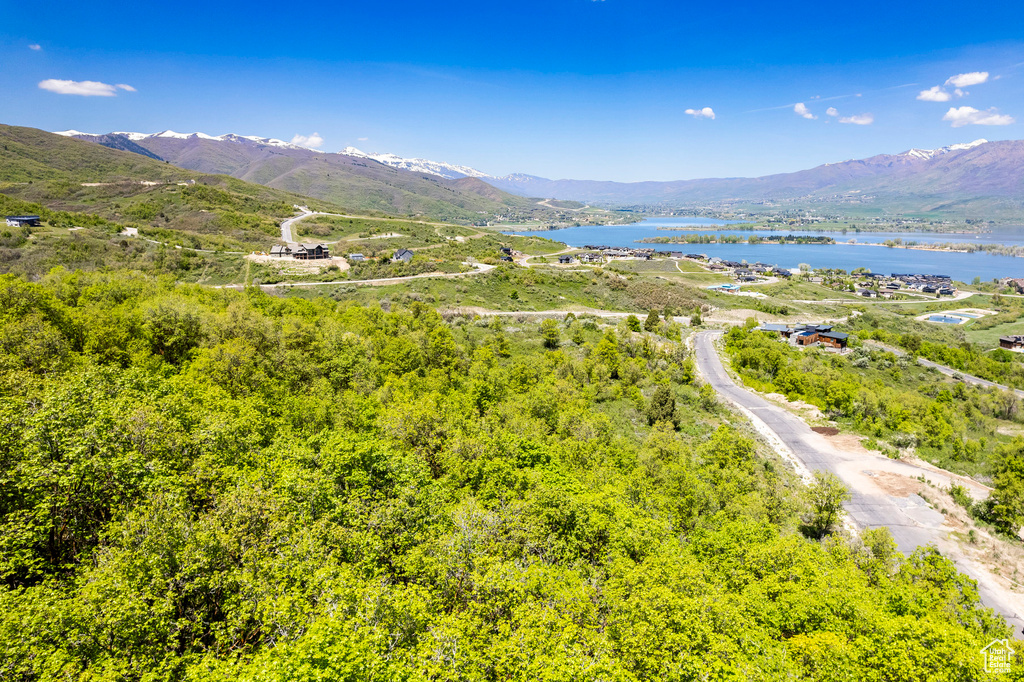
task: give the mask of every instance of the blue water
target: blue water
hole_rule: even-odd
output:
[[[962,282],[971,282],[976,276],[985,281],[1005,277],[1024,277],[1024,259],[979,252],[958,253],[887,248],[877,245],[889,239],[926,243],[965,242],[997,243],[1011,245],[1024,245],[1024,229],[1019,228],[975,235],[957,234],[864,232],[843,234],[834,232],[796,231],[765,231],[707,230],[708,227],[727,226],[736,222],[704,218],[673,217],[669,218],[651,218],[632,225],[583,226],[551,231],[515,232],[515,234],[533,235],[560,241],[574,247],[597,245],[636,247],[638,239],[671,236],[673,231],[657,230],[659,226],[678,228],[681,233],[688,227],[704,227],[697,234],[735,234],[745,239],[753,234],[822,235],[836,238],[835,245],[761,244],[646,244],[658,250],[704,254],[729,260],[767,263],[794,269],[804,262],[816,268],[840,268],[848,271],[858,267],[868,267],[874,272],[944,274]],[[855,244],[845,243],[851,239],[857,240]]]
[[[968,313],[964,313],[958,312],[957,314],[963,317],[965,317],[975,319],[981,317],[981,315],[974,314]]]
[[[957,318],[949,317],[941,315],[933,315],[928,318],[929,321],[936,322],[946,323],[951,324],[960,324],[964,321]]]

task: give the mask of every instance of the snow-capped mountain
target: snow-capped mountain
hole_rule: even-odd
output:
[[[277,139],[235,134],[231,133],[218,136],[213,136],[202,132],[182,133],[170,130],[150,134],[136,132],[120,131],[103,134],[87,133],[75,130],[58,131],[56,134],[97,142],[102,139],[105,144],[118,138],[145,145],[145,141],[170,140],[204,140],[218,142],[248,143],[276,148],[324,153]],[[457,179],[468,177],[487,179],[493,177],[488,174],[471,167],[417,158],[406,158],[390,153],[367,153],[350,146],[337,153],[345,156],[369,159],[388,166],[414,172],[426,173],[447,179]]]
[[[464,177],[489,178],[493,177],[474,168],[417,158],[405,158],[389,153],[366,153],[354,147],[348,146],[339,153],[347,156],[370,159],[389,166],[415,172],[421,172],[435,175],[449,179],[456,179]]]
[[[124,137],[133,142],[139,142],[151,139],[173,139],[186,140],[195,139],[217,141],[240,142],[246,141],[261,145],[300,150],[309,148],[294,145],[278,139],[239,135],[230,133],[218,136],[212,136],[201,132],[187,133],[179,133],[172,130],[167,130],[156,133],[150,134],[136,132],[118,131],[106,134],[100,134],[86,133],[74,130],[67,130],[54,133],[63,136],[81,138],[98,138],[107,135]]]
[[[958,151],[967,150],[989,142],[985,139],[979,139],[972,142],[954,144],[931,150],[913,148],[899,155],[923,160],[927,160],[940,155],[946,154],[953,151]]]

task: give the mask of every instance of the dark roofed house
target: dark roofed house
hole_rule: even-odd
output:
[[[293,252],[293,257],[297,259],[308,260],[325,259],[330,258],[328,247],[322,244],[299,244]]]
[[[1000,348],[1021,352],[1024,352],[1024,335],[1012,335],[1010,336],[1006,336],[1000,337]]]
[[[574,258],[569,255],[560,255],[559,258],[559,264],[570,264],[574,262]]]
[[[513,258],[511,256],[507,255],[502,255],[498,258],[503,262],[513,262]]]
[[[12,227],[41,226],[40,217],[37,215],[23,215],[19,216],[6,216],[6,222],[7,226]]]
[[[847,347],[849,335],[845,333],[829,331],[831,332],[818,333],[818,340],[821,344],[842,349]]]
[[[290,247],[286,245],[275,245],[271,247],[269,255],[273,257],[291,257],[292,251]]]
[[[397,261],[401,261],[406,263],[410,262],[414,255],[412,251],[403,248],[396,251],[394,253],[392,260]]]
[[[348,255],[348,259],[352,262],[361,262],[365,261],[365,256],[361,253],[352,253]]]
[[[757,328],[759,331],[770,332],[780,334],[786,334],[788,337],[789,328],[787,324],[770,323],[766,323]]]
[[[511,255],[512,251],[510,247],[500,247],[499,252],[506,255]]]

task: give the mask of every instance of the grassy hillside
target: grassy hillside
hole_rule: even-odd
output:
[[[281,189],[337,203],[359,212],[374,211],[465,223],[491,219],[514,210],[540,215],[550,213],[552,209],[537,206],[534,201],[509,194],[475,179],[449,180],[432,175],[401,170],[366,159],[306,150],[275,147],[245,141],[221,141],[198,139],[148,138],[140,142],[146,149],[179,166],[209,172],[229,174],[247,181]]]
[[[824,482],[810,496],[780,460],[707,390],[694,384],[692,360],[680,344],[666,343],[661,323],[645,333],[586,319],[509,326],[457,316],[448,321],[424,303],[367,307],[184,286],[129,274],[59,272],[33,284],[0,277],[0,387],[4,393],[0,481],[0,674],[6,680],[234,681],[393,680],[971,680],[986,679],[978,651],[993,639],[1011,634],[1001,620],[979,605],[976,587],[932,546],[904,559],[885,530],[850,538],[832,524]]]

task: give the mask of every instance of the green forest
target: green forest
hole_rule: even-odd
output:
[[[985,680],[979,649],[1009,631],[1001,618],[980,605],[975,585],[932,547],[902,558],[885,530],[849,537],[834,521],[844,492],[824,476],[807,488],[694,378],[693,361],[655,315],[643,326],[573,316],[541,323],[440,314],[424,303],[369,305],[205,288],[136,273],[54,271],[35,282],[0,276],[0,680],[767,680]]]

